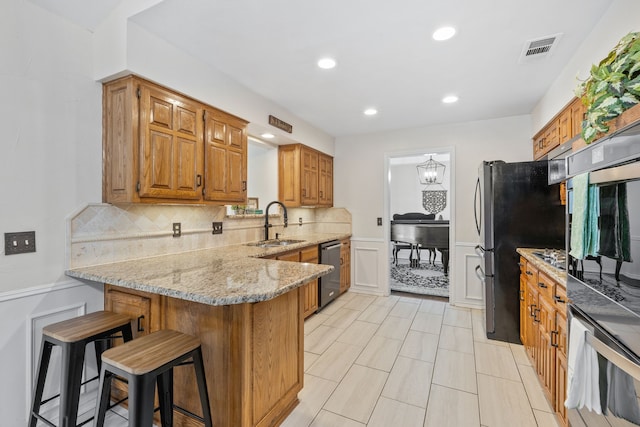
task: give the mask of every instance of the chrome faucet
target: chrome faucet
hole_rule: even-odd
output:
[[[265,210],[265,215],[264,236],[264,240],[269,240],[269,228],[273,226],[269,222],[269,208],[274,204],[279,204],[283,209],[284,225],[285,229],[288,225],[288,221],[287,210],[284,204],[279,201],[271,201],[267,206]]]

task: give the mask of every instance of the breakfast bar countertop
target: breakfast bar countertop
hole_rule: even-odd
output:
[[[274,248],[264,248],[242,244],[206,249],[85,267],[74,268],[64,272],[70,277],[115,285],[128,288],[216,306],[257,302],[272,299],[332,271],[334,267],[326,265],[281,261],[262,258],[338,239],[349,238],[349,234],[326,233],[295,236],[296,239],[303,239],[302,242]]]

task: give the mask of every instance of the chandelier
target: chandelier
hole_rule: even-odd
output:
[[[428,185],[441,184],[444,176],[444,173],[446,169],[445,165],[434,160],[433,160],[432,155],[429,160],[416,166],[421,184]]]
[[[446,168],[445,164],[435,161],[431,155],[429,160],[416,166],[419,178],[421,184],[426,185],[422,192],[422,204],[425,210],[429,213],[436,214],[443,211],[446,206],[446,195],[447,191],[441,186]]]

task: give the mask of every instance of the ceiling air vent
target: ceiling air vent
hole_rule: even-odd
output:
[[[541,58],[550,56],[554,47],[556,46],[563,33],[556,34],[543,37],[525,42],[520,58],[520,62],[525,62],[535,58]]]

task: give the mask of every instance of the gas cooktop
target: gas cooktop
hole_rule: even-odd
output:
[[[566,251],[559,249],[545,249],[542,251],[533,251],[532,254],[546,263],[555,268],[565,271],[566,269]]]

